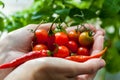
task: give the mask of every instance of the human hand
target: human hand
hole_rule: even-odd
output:
[[[31,45],[34,34],[32,31],[32,30],[34,31],[38,26],[39,25],[31,24],[29,25],[28,25],[22,28],[9,33],[4,38],[0,40],[0,64],[6,63],[26,53],[30,51],[31,47]],[[8,68],[10,69],[0,70],[0,80],[4,80],[2,79],[14,69],[12,68]],[[40,28],[48,30],[50,25],[52,24],[50,23],[46,23],[48,24],[40,24],[42,25],[38,28]]]
[[[5,53],[5,54],[2,55],[9,55],[8,58],[7,57],[5,61],[7,62],[15,58],[20,56],[21,55],[22,55],[30,50],[31,46],[32,39],[34,35],[30,30],[32,29],[33,30],[35,29],[37,25],[30,25],[28,26],[23,28],[12,32],[7,35],[9,36],[5,36],[7,37],[2,40],[5,41],[5,39],[8,43],[9,44],[5,43],[7,44],[3,43],[3,45],[8,45],[7,46],[7,47],[5,46],[6,50],[5,51],[3,46],[2,48],[2,53],[6,52]],[[97,34],[94,36],[95,40],[95,42],[92,49],[93,49],[92,53],[94,53],[101,50],[103,46],[102,44],[98,45],[100,46],[97,45],[97,41],[102,41],[101,43],[103,43],[104,42],[103,39],[103,32],[101,31],[96,31]],[[38,28],[45,28],[47,31],[49,28],[50,24],[43,24],[45,25],[40,25],[42,26]],[[67,31],[71,30],[69,29],[71,28],[67,29]],[[92,25],[91,28],[93,28]],[[75,28],[74,26],[73,28]],[[17,40],[16,38],[17,36]],[[19,41],[19,45],[18,43]],[[7,41],[8,40],[10,41]]]
[[[61,58],[49,57],[43,57],[45,58],[40,58],[28,61],[18,67],[9,74],[4,80],[93,80],[96,72],[101,68],[105,66],[105,64],[104,60],[100,59],[92,59],[87,61],[83,63],[73,62],[75,61],[66,60]]]

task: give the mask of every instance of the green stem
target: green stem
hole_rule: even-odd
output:
[[[52,23],[50,27],[50,29],[48,33],[49,35],[53,35],[54,33],[52,29],[53,26],[55,22],[59,17],[59,16],[55,18]]]

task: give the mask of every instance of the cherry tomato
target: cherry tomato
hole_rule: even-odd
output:
[[[87,48],[83,47],[79,47],[77,53],[78,55],[82,55],[89,56],[90,54],[89,55],[89,50]]]
[[[69,32],[68,33],[69,40],[74,40],[72,41],[78,42],[78,38],[80,34],[80,32],[75,31],[77,30],[73,30]]]
[[[56,57],[64,58],[70,55],[69,49],[65,46],[58,46],[55,50],[53,56]]]
[[[68,38],[67,34],[63,32],[59,32],[55,33],[55,43],[59,45],[66,45],[67,44],[69,39]]]
[[[46,45],[42,44],[38,44],[33,47],[33,51],[34,51],[47,50],[48,49]]]
[[[79,36],[79,42],[81,46],[83,46],[87,47],[92,46],[94,39],[93,41],[93,36],[91,35],[90,37],[89,32],[82,32]]]
[[[74,41],[68,41],[68,42],[67,46],[70,51],[74,53],[77,52],[78,48],[78,46],[76,42]]]
[[[38,43],[43,43],[44,44],[47,40],[48,36],[48,32],[46,30],[42,29],[39,29],[35,31],[35,33],[36,39]]]

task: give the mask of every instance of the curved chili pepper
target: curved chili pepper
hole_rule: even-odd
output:
[[[27,54],[24,55],[8,63],[7,63],[0,65],[0,69],[11,68],[12,67],[16,67],[25,62],[29,60],[36,59],[34,58],[46,57],[50,55],[48,53],[50,52],[47,50],[42,50],[40,51],[32,51]],[[64,59],[66,59],[79,62],[84,62],[92,58],[99,58],[100,57],[106,52],[107,48],[106,48],[99,53],[95,55],[91,56],[78,56],[80,55],[73,56],[69,56]]]
[[[20,57],[19,57],[12,61],[11,62],[0,65],[0,69],[11,68],[12,67],[16,67],[25,62],[29,60],[31,60],[37,58],[49,56],[48,53],[50,51],[46,50],[42,50],[40,51],[32,51]]]
[[[100,57],[106,52],[107,48],[108,47],[104,48],[101,52],[94,54],[96,55],[88,56],[83,56],[79,55],[69,56],[64,59],[75,61],[78,62],[84,62],[90,59],[95,58],[99,58]]]

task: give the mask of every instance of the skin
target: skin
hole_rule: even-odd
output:
[[[80,63],[63,59],[59,58],[47,57],[43,57],[45,58],[40,58],[28,61],[14,69],[15,68],[12,68],[0,70],[0,80],[93,80],[98,70],[105,66],[105,61],[102,59],[98,58],[89,60],[83,63]],[[22,28],[9,33],[9,34],[2,39],[0,41],[0,64],[2,64],[10,61],[30,51],[31,49],[31,45],[32,39],[34,35],[31,31],[32,30],[30,29],[35,30],[38,25],[32,24],[30,25],[28,25]],[[92,48],[91,49],[91,55],[93,55],[103,49],[104,35],[104,31],[102,30],[96,30],[93,26],[89,24],[84,24],[86,25],[94,31],[95,31],[96,35],[95,33],[94,40],[95,40]],[[49,23],[45,24],[41,24],[39,27],[39,28],[43,28],[47,30],[48,30],[51,24]],[[73,29],[77,27],[71,27],[65,30],[69,31]]]

